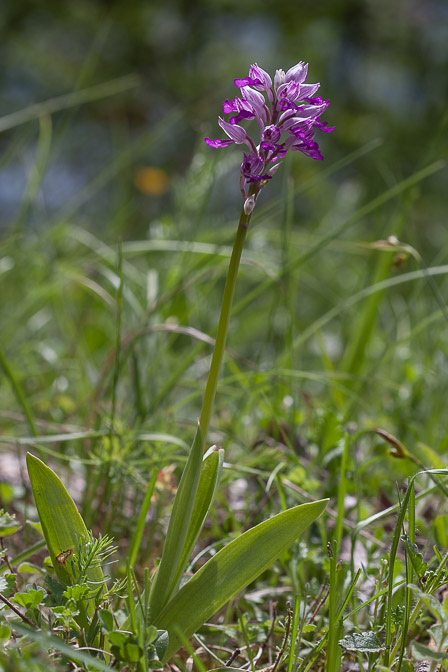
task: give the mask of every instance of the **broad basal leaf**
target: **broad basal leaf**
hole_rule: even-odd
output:
[[[169,631],[169,645],[164,658],[164,662],[172,656],[181,645],[177,632],[188,638],[232,597],[254,580],[277,559],[324,510],[328,499],[301,505],[283,512],[249,530],[231,542],[208,561],[174,596],[153,623],[160,629]]]

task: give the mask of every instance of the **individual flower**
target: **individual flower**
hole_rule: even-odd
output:
[[[205,143],[214,148],[223,148],[233,144],[246,144],[249,148],[249,152],[245,151],[240,170],[240,188],[245,204],[245,210],[252,211],[258,194],[271,178],[278,168],[281,160],[289,150],[298,151],[311,158],[318,160],[324,160],[314,135],[316,131],[331,132],[336,127],[329,127],[327,121],[322,122],[321,117],[330,102],[314,95],[321,85],[305,83],[309,64],[300,62],[285,72],[280,69],[276,71],[273,83],[270,75],[256,64],[250,66],[249,75],[242,79],[235,79],[234,83],[240,90],[241,96],[231,101],[227,99],[223,105],[223,113],[231,115],[228,122],[220,117],[218,123],[229,138],[223,139],[205,138]],[[239,125],[241,121],[256,120],[259,128],[259,138],[258,143]]]

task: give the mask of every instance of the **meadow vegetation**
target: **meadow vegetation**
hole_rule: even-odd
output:
[[[325,139],[325,163],[288,155],[271,185],[259,198],[248,229],[229,326],[229,336],[208,435],[197,429],[240,206],[238,188],[240,153],[233,147],[219,155],[204,144],[198,131],[182,171],[159,166],[154,158],[177,132],[180,111],[174,108],[147,128],[122,138],[113,121],[114,151],[102,165],[97,156],[88,183],[48,209],[44,198],[46,174],[85,107],[128,98],[141,84],[131,77],[79,90],[0,119],[4,140],[0,169],[7,175],[26,149],[28,178],[14,212],[2,228],[0,243],[0,504],[0,670],[7,672],[65,670],[261,670],[293,672],[353,670],[400,671],[448,669],[447,358],[447,249],[442,190],[446,169],[437,140],[444,124],[434,125],[426,152],[416,160],[388,161],[387,137],[375,134],[338,155],[329,148],[337,131]],[[142,226],[141,202],[157,203]],[[213,134],[214,118],[200,121]],[[160,560],[165,546],[171,564]]]

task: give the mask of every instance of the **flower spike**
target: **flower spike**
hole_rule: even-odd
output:
[[[256,64],[251,65],[247,77],[234,80],[235,85],[239,88],[241,97],[225,101],[223,105],[223,113],[232,115],[227,122],[219,116],[219,124],[229,139],[205,139],[206,144],[214,148],[223,148],[233,144],[246,144],[250,149],[249,153],[244,152],[244,156],[240,170],[240,187],[245,203],[245,210],[252,211],[259,193],[272,177],[280,165],[280,161],[289,150],[302,152],[306,156],[318,160],[324,160],[315,138],[316,129],[328,133],[336,128],[329,126],[327,121],[322,122],[320,118],[327,108],[330,102],[314,95],[319,88],[320,84],[305,83],[308,70],[308,63],[300,62],[285,72],[280,69],[276,71],[273,83],[269,74]],[[260,134],[258,144],[238,122],[253,119],[257,121]]]

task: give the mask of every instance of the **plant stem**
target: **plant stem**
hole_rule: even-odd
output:
[[[215,345],[204,395],[202,408],[199,422],[203,433],[204,439],[206,441],[209,428],[218,381],[223,359],[226,343],[229,323],[237,276],[244,244],[251,216],[245,214],[243,209],[241,213],[239,224],[234,242],[228,271],[225,285]]]

